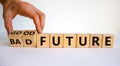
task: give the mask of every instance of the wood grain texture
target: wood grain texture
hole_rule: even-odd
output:
[[[103,41],[102,48],[113,48],[114,42],[114,36],[110,34],[104,34],[103,37]]]
[[[76,39],[77,43],[77,48],[89,48],[90,47],[90,43],[89,39],[90,35],[88,34],[77,34],[77,41]]]
[[[10,34],[8,36],[10,42],[10,46],[13,47],[30,47],[45,48],[113,48],[114,44],[114,35],[110,34],[37,34],[37,31],[35,30],[26,30],[22,31],[20,30],[16,30],[14,31]]]
[[[22,35],[22,39],[24,47],[36,47],[36,37],[37,31],[35,30],[26,30],[28,31],[24,31]]]
[[[90,48],[101,48],[102,46],[102,42],[103,38],[102,40],[102,34],[91,34],[90,37]]]
[[[21,37],[23,33],[23,31],[20,31],[16,30],[14,31],[10,34],[8,36],[10,42],[10,46],[13,47],[23,47],[23,43]]]
[[[76,34],[64,34],[64,48],[76,48]]]
[[[37,34],[37,47],[40,48],[49,48],[49,34]]]
[[[50,34],[50,48],[62,48],[63,46],[63,42],[64,44],[63,39],[63,34]]]

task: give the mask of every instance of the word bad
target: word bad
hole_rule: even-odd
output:
[[[53,48],[112,48],[113,46],[113,35],[109,34],[37,34],[37,31],[33,30],[28,30],[30,31],[13,31],[10,35],[9,33],[9,38],[11,45],[11,47],[31,47],[46,48],[50,48],[48,47]]]

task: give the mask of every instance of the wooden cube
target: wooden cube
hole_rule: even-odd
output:
[[[114,40],[114,36],[110,34],[107,34],[103,35],[103,41],[102,48],[113,48]]]
[[[89,34],[77,34],[77,48],[89,48],[89,42],[90,44],[89,39]]]
[[[64,44],[63,39],[63,34],[50,34],[50,48],[62,48],[63,46],[63,42]]]
[[[90,37],[90,48],[101,48],[102,46],[102,35],[100,34],[91,34]]]
[[[64,34],[64,48],[76,48],[76,34]]]
[[[49,34],[37,34],[37,47],[40,48],[49,48]]]
[[[26,30],[28,31],[24,31],[22,35],[22,39],[24,47],[36,47],[36,37],[37,31],[33,30]]]
[[[23,32],[21,31],[14,31],[10,34],[9,34],[8,38],[9,38],[11,45],[11,47],[23,47],[23,45],[21,37]]]

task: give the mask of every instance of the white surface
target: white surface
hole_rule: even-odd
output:
[[[118,34],[120,31],[120,0],[26,0],[35,6],[39,9],[43,11],[46,15],[46,25],[44,30],[43,33],[115,33],[115,43],[114,48],[106,49],[91,49],[93,48],[87,49],[78,48],[70,49],[66,49],[64,48],[60,49],[55,49],[47,48],[49,49],[33,48],[13,48],[9,47],[9,43],[5,29],[2,17],[2,6],[0,6],[0,66],[120,66],[120,35]],[[34,25],[31,19],[19,16],[17,16],[13,21],[13,23],[14,29],[18,30],[35,29],[34,26]]]
[[[9,43],[7,39],[7,36],[5,35],[1,35],[0,33],[0,66],[120,66],[120,35],[115,35],[115,41],[114,48],[99,48],[101,49],[95,48],[97,49],[93,48],[69,48],[71,49],[67,48],[55,48],[57,49],[53,48],[13,48],[9,47]]]

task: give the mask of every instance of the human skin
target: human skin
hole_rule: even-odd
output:
[[[13,30],[12,21],[15,17],[15,16],[19,14],[20,15],[28,17],[32,19],[33,19],[34,23],[36,27],[37,32],[40,33],[43,31],[45,22],[45,14],[41,11],[39,10],[29,3],[19,0],[0,0],[0,2],[3,6],[3,16],[5,27],[8,33],[8,34],[12,32]]]

